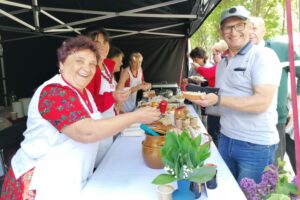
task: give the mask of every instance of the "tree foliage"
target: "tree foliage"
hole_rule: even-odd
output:
[[[252,16],[256,16],[264,18],[266,24],[267,32],[264,38],[267,40],[286,33],[286,24],[284,23],[285,17],[285,0],[224,0],[219,3],[219,4],[207,18],[194,35],[192,36],[191,41],[192,48],[199,46],[205,49],[209,52],[212,45],[221,39],[219,33],[219,25],[221,13],[226,9],[238,5],[242,5],[246,7],[250,12]],[[298,0],[292,0],[292,4],[294,11],[292,13],[299,14],[297,9],[300,6],[297,4]]]

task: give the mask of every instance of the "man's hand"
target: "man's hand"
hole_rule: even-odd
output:
[[[209,94],[205,94],[201,96],[201,100],[189,100],[192,102],[203,107],[211,106],[216,104],[218,101],[218,96],[216,94],[212,93],[207,93]]]

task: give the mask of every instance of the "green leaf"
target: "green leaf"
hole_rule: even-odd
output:
[[[174,181],[176,181],[176,177],[175,179],[174,176],[167,174],[161,174],[157,176],[152,182],[152,184],[154,184],[161,185],[170,183]]]
[[[196,168],[198,163],[197,160],[197,153],[195,150],[194,152],[192,148],[189,153],[190,155],[190,159],[192,163],[194,168]]]
[[[274,194],[274,193],[270,195],[266,200],[290,200],[289,196],[282,194]]]
[[[211,179],[214,175],[216,171],[215,167],[207,166],[202,167],[205,161],[210,155],[210,149],[208,144],[201,145],[201,135],[195,138],[192,138],[187,131],[182,131],[182,133],[178,135],[172,132],[167,132],[164,146],[160,150],[162,160],[165,166],[173,170],[175,174],[163,174],[157,177],[153,182],[155,184],[163,184],[171,182],[175,180],[187,179],[187,177],[184,177],[183,166],[186,165],[188,169],[193,170],[188,174],[190,181],[200,182],[204,182]]]
[[[173,148],[176,149],[180,146],[179,145],[178,139],[176,134],[172,132],[168,132],[165,137],[165,143],[163,147],[161,148],[169,149]]]
[[[204,167],[200,167],[194,170],[189,175],[188,179],[191,181],[199,183],[203,183],[206,182],[210,180],[215,176],[216,172],[216,167],[212,166],[202,166]]]
[[[196,147],[196,146],[200,146],[202,139],[201,135],[199,135],[192,141],[192,145]]]
[[[276,193],[283,194],[284,194],[288,195],[289,193],[296,194],[294,195],[298,194],[297,187],[296,185],[286,182],[278,182],[276,186],[276,190],[275,188]]]

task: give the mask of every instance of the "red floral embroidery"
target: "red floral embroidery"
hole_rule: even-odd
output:
[[[36,195],[36,191],[34,190],[29,190],[29,188],[33,172],[34,172],[34,168],[30,170],[17,179],[16,179],[12,169],[11,167],[6,174],[3,184],[2,189],[1,196],[0,200],[34,200]]]
[[[65,87],[58,84],[52,84],[44,87],[41,93],[39,103],[39,111],[43,118],[47,120],[55,127],[60,131],[64,127],[84,118],[89,118],[90,116],[86,109],[83,106],[80,101],[77,93],[68,87]],[[87,94],[85,92],[82,96],[83,100],[87,100]]]

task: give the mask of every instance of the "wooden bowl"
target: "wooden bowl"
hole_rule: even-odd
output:
[[[165,137],[164,135],[162,136],[153,136],[146,134],[145,133],[146,137],[145,140],[143,142],[144,145],[148,147],[160,147],[164,145],[165,141]]]
[[[144,145],[144,140],[142,143],[142,153],[145,164],[149,167],[153,169],[162,169],[164,166],[161,159],[160,150],[161,147],[149,147]]]

